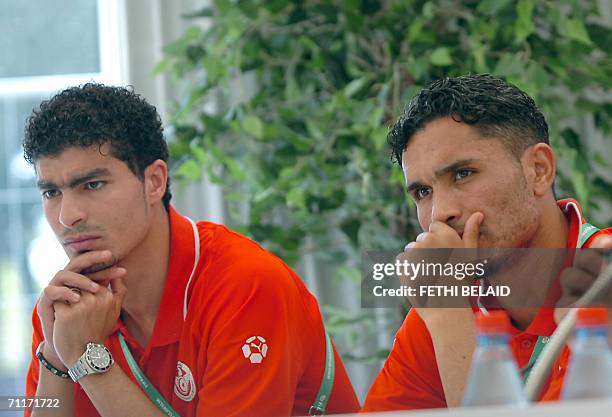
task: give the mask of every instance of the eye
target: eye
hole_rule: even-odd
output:
[[[422,199],[426,197],[430,194],[431,190],[431,189],[427,187],[423,187],[416,190],[415,190],[414,194],[415,198],[417,201]]]
[[[460,180],[465,178],[473,174],[474,172],[473,170],[469,169],[462,169],[455,172],[455,180]]]
[[[42,192],[42,195],[44,199],[51,199],[59,195],[60,194],[59,190],[55,189],[50,189]]]
[[[97,190],[103,187],[105,183],[106,182],[100,181],[92,181],[85,184],[85,188],[89,190]]]

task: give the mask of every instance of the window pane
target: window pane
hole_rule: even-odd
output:
[[[17,77],[79,73],[91,73],[100,71],[98,37],[98,13],[96,0],[27,0],[3,0],[0,16],[0,50],[7,54],[0,59],[0,77]]]
[[[52,94],[48,93],[39,93],[18,96],[10,95],[0,96],[0,136],[4,138],[0,145],[0,190],[11,188],[35,187],[34,171],[28,163],[24,160],[23,156],[22,143],[26,121],[34,108],[38,108],[42,100],[47,98]]]

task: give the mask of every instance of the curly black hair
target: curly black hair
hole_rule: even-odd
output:
[[[130,87],[114,87],[96,83],[88,83],[83,85],[65,89],[48,100],[42,102],[39,109],[35,109],[27,121],[23,143],[24,157],[33,166],[40,157],[56,156],[68,147],[89,147],[96,144],[100,145],[110,141],[111,154],[116,158],[126,163],[131,171],[142,180],[145,168],[159,158],[167,163],[169,155],[168,147],[163,135],[162,121],[155,108],[148,103]],[[169,179],[162,201],[167,210],[171,199]]]
[[[406,148],[411,137],[428,123],[437,118],[450,117],[457,121],[473,125],[483,137],[494,137],[500,140],[513,155],[519,158],[527,148],[538,143],[549,143],[548,126],[544,117],[532,98],[515,86],[488,74],[479,74],[440,79],[431,83],[417,94],[409,103],[404,112],[389,132],[387,140],[392,150],[392,157],[401,167],[402,163],[402,154]]]

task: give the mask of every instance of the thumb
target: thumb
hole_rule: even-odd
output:
[[[468,219],[465,225],[463,235],[463,242],[466,247],[474,248],[478,247],[478,240],[480,229],[481,224],[484,219],[484,215],[480,212],[474,212]]]
[[[119,307],[123,304],[123,300],[127,292],[127,288],[124,282],[123,278],[116,278],[110,282],[111,291],[113,292],[114,296],[118,299]]]

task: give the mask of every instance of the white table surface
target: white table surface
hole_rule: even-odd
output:
[[[531,405],[525,408],[499,407],[480,407],[447,409],[427,410],[403,411],[376,413],[352,414],[336,415],[346,417],[459,417],[513,417],[517,416],[524,417],[612,417],[612,400],[589,400],[587,401],[549,402]]]

